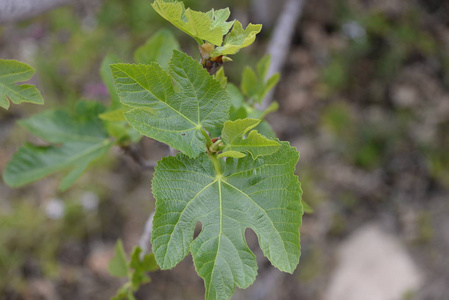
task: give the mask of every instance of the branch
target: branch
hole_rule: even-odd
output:
[[[144,231],[143,231],[139,240],[139,246],[142,250],[141,257],[141,259],[147,254],[151,252],[151,237],[153,226],[153,220],[155,212],[155,210],[153,210],[147,220],[145,226]],[[176,154],[176,150],[174,148],[170,147],[168,149],[168,155],[173,156],[177,155]],[[155,167],[155,163],[153,167],[154,168]]]
[[[283,10],[272,33],[272,38],[268,46],[267,53],[271,55],[271,65],[266,78],[270,77],[274,74],[281,71],[290,49],[290,45],[295,31],[295,26],[301,15],[306,0],[288,0],[285,5]],[[264,99],[261,105],[261,109],[265,110],[272,101],[274,90],[271,90]]]
[[[58,6],[66,4],[73,2],[78,0],[0,0],[0,24],[4,24],[11,23],[27,19],[33,17]]]
[[[155,161],[146,160],[142,158],[140,154],[135,147],[136,146],[131,145],[129,146],[122,146],[121,148],[124,152],[126,154],[130,156],[136,164],[138,164],[141,168],[145,170],[148,169],[154,169],[156,165]]]
[[[139,246],[142,250],[142,254],[141,252],[142,257],[151,252],[151,237],[153,226],[153,219],[155,212],[154,210],[150,215],[146,222],[143,233],[142,234],[139,241]]]

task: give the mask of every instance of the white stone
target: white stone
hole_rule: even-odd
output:
[[[417,290],[422,282],[422,276],[414,262],[398,239],[394,236],[382,229],[381,225],[375,224],[370,224],[359,229],[355,232],[342,244],[338,250],[338,257],[337,266],[331,277],[328,287],[325,292],[324,300],[401,300],[408,293]]]

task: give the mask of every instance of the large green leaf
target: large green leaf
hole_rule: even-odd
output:
[[[222,46],[216,48],[211,52],[211,56],[228,55],[235,54],[241,49],[250,45],[255,41],[256,35],[262,30],[262,25],[258,24],[249,24],[244,30],[242,25],[239,21],[235,21],[232,31],[227,35],[224,42]],[[221,45],[220,43],[215,45]]]
[[[3,176],[5,183],[13,187],[19,187],[47,176],[55,172],[70,169],[69,173],[63,180],[60,186],[62,190],[67,188],[82,174],[93,161],[106,153],[111,146],[111,142],[108,138],[102,122],[98,119],[97,114],[105,108],[94,102],[80,102],[77,107],[76,114],[71,114],[64,110],[46,111],[19,123],[35,135],[52,144],[48,146],[36,146],[27,144],[20,148],[13,156],[12,160],[7,164]]]
[[[166,2],[163,0],[157,0],[152,3],[152,7],[165,19],[177,27],[197,40],[202,45],[202,39],[218,46],[222,44],[223,37],[229,30],[232,26],[234,22],[226,22],[230,15],[230,12],[228,8],[215,11],[213,9],[206,13],[192,10],[189,8],[185,9],[184,3],[176,1]]]
[[[294,173],[299,153],[286,142],[281,142],[282,146],[275,154],[254,160],[250,157],[237,159],[227,158],[223,174],[215,174],[213,165],[206,153],[193,160],[182,154],[162,159],[157,165],[153,181],[153,190],[156,201],[156,212],[154,216],[152,242],[156,260],[162,269],[171,269],[191,251],[197,272],[205,281],[206,299],[230,299],[236,286],[246,289],[255,279],[258,270],[255,257],[245,242],[245,230],[250,227],[256,234],[264,254],[276,268],[286,272],[293,272],[299,261],[300,252],[299,233],[302,212],[300,183]],[[203,228],[197,238],[193,240],[195,226],[199,220]]]
[[[167,69],[171,57],[174,50],[179,50],[180,48],[179,43],[170,31],[162,29],[152,36],[144,45],[137,49],[134,54],[134,58],[137,63],[145,64],[149,64],[152,62],[156,62],[160,65],[165,69]]]
[[[0,106],[8,110],[11,101],[16,104],[19,104],[23,102],[28,102],[38,104],[43,104],[44,102],[38,89],[34,85],[26,84],[16,85],[16,83],[26,81],[31,78],[35,71],[32,67],[22,62],[14,60],[8,60],[0,59]]]
[[[221,136],[225,144],[224,152],[232,151],[243,152],[249,152],[255,159],[259,156],[269,155],[275,153],[280,148],[280,144],[276,140],[271,140],[263,136],[255,130],[251,130],[256,127],[261,121],[260,119],[237,119],[239,120],[225,122]]]
[[[210,131],[227,120],[230,104],[230,99],[228,95],[218,82],[203,69],[199,63],[189,56],[175,50],[169,66],[168,74],[158,64],[142,65],[118,64],[111,66],[119,95],[123,103],[134,108],[125,114],[127,121],[142,134],[163,142],[181,151],[189,156],[194,157],[205,151],[206,139],[202,133],[202,127]]]

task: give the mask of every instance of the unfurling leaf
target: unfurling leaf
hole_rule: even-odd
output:
[[[222,46],[216,48],[212,51],[211,56],[227,55],[231,55],[237,53],[241,49],[246,47],[252,44],[255,40],[257,34],[261,31],[263,25],[257,24],[249,24],[244,30],[242,25],[239,21],[235,21],[233,28],[230,33],[226,36],[225,40]]]
[[[224,152],[230,151],[245,152],[249,152],[255,159],[259,156],[270,155],[276,152],[280,148],[280,144],[277,141],[268,139],[260,134],[255,130],[251,131],[254,128],[262,121],[259,119],[237,119],[239,120],[225,122],[221,136],[225,144]]]
[[[229,96],[219,83],[215,80],[191,57],[175,50],[169,66],[168,73],[155,63],[148,65],[115,64],[111,66],[117,90],[122,102],[134,109],[124,114],[130,124],[142,134],[163,142],[181,151],[191,157],[195,157],[206,150],[205,145],[206,139],[202,133],[202,128],[211,131],[225,121],[229,115],[230,100]]]
[[[38,89],[34,85],[26,84],[17,85],[17,83],[29,80],[33,75],[35,71],[32,67],[22,62],[14,60],[8,60],[0,59],[0,107],[8,109],[11,101],[16,104],[19,104],[23,102],[28,102],[36,104],[44,104],[44,101]]]
[[[294,173],[299,156],[298,152],[286,142],[281,142],[281,147],[275,154],[257,159],[246,157],[238,159],[227,158],[223,174],[216,174],[211,161],[205,153],[193,160],[182,154],[172,157],[163,158],[157,165],[153,181],[153,190],[156,201],[156,212],[154,216],[152,242],[156,260],[163,270],[175,267],[191,250],[197,272],[204,279],[206,290],[206,299],[229,299],[234,292],[235,287],[245,288],[254,282],[257,272],[256,258],[245,242],[245,230],[250,227],[256,234],[264,254],[276,268],[286,272],[293,272],[299,261],[300,252],[299,233],[302,212],[300,183]],[[197,238],[193,240],[195,226],[199,220],[203,227]]]
[[[157,0],[151,4],[152,6],[161,16],[184,32],[196,39],[200,45],[203,44],[202,39],[218,46],[222,44],[223,37],[233,25],[234,21],[226,22],[230,15],[229,8],[218,10],[213,9],[206,13],[192,10],[189,8],[185,9],[184,3],[175,1],[173,2],[166,2],[162,0]]]

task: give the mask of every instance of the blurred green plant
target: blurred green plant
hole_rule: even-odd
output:
[[[141,248],[136,246],[132,251],[130,259],[127,259],[121,240],[118,240],[116,244],[114,256],[109,264],[109,272],[114,276],[121,278],[125,277],[129,280],[121,287],[117,293],[111,300],[123,300],[121,299],[135,300],[134,294],[139,288],[141,285],[151,282],[150,278],[146,273],[154,271],[158,269],[158,266],[155,260],[153,253],[147,254],[143,253]]]

